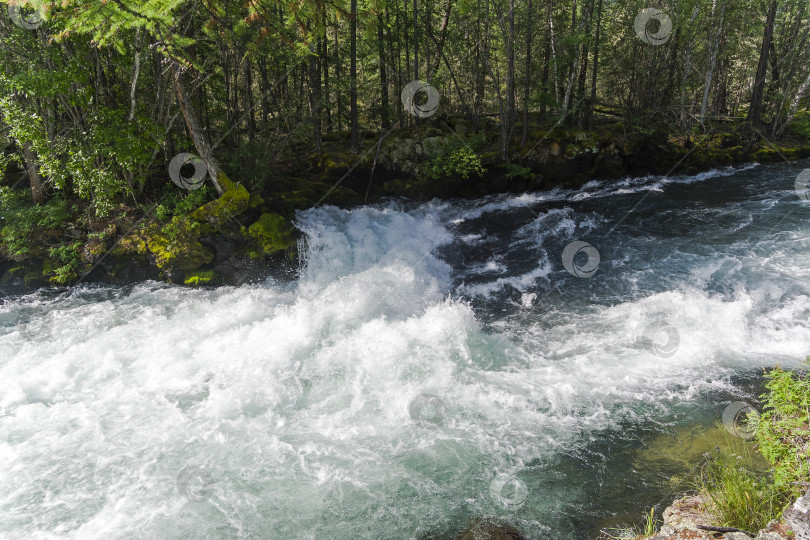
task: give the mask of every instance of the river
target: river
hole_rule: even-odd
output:
[[[636,454],[657,437],[683,427],[718,424],[725,407],[735,401],[756,402],[763,366],[798,367],[810,350],[810,205],[794,192],[794,180],[810,161],[722,168],[692,176],[646,177],[588,183],[585,188],[425,203],[396,200],[351,210],[323,207],[298,213],[297,224],[306,234],[298,280],[200,290],[153,282],[121,287],[89,285],[5,297],[0,316],[0,538],[449,538],[476,516],[494,516],[514,525],[529,539],[592,539],[606,522],[640,518],[646,508],[671,502],[665,479],[682,471],[670,463],[640,466]]]

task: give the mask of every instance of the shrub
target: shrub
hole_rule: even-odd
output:
[[[437,179],[447,177],[459,177],[466,181],[471,175],[475,175],[479,177],[483,176],[485,169],[483,168],[480,156],[466,146],[460,146],[448,154],[436,157],[426,163],[425,172],[426,176],[433,179]]]
[[[762,455],[771,463],[774,473],[774,482],[778,488],[789,492],[793,497],[798,497],[802,491],[799,486],[810,481],[810,403],[810,379],[806,372],[802,374],[783,370],[778,367],[766,374],[768,393],[764,395],[764,409],[758,423],[756,437]]]

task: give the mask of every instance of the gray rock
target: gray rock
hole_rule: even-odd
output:
[[[783,518],[785,522],[795,534],[794,538],[797,540],[810,540],[810,489],[808,492],[794,502],[783,514]]]

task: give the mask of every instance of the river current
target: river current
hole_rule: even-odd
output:
[[[510,523],[530,539],[593,539],[604,524],[639,519],[646,508],[671,502],[666,479],[684,471],[678,464],[637,457],[659,437],[691,426],[719,424],[728,405],[741,400],[756,407],[763,366],[799,367],[810,352],[810,205],[794,192],[794,179],[810,162],[723,168],[691,176],[650,176],[586,184],[585,188],[425,203],[396,200],[350,210],[324,206],[297,214],[297,226],[304,232],[298,280],[202,290],[151,282],[122,287],[90,285],[5,296],[0,314],[0,538],[165,538],[394,539],[449,538],[476,517],[487,516]]]

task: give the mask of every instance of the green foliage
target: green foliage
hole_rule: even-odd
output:
[[[764,404],[763,413],[756,417],[756,441],[759,452],[755,454],[737,439],[725,445],[735,448],[736,454],[710,456],[695,483],[695,487],[710,498],[709,509],[721,525],[735,527],[754,532],[766,526],[769,521],[780,517],[783,509],[802,493],[800,486],[810,480],[810,463],[807,458],[810,444],[810,378],[791,371],[785,371],[777,367],[766,374],[768,392],[762,395]]]
[[[466,146],[460,146],[448,154],[439,156],[427,162],[425,166],[425,173],[428,178],[437,179],[448,177],[455,177],[466,180],[472,175],[480,177],[484,174],[485,170],[482,165],[480,156]]]
[[[810,377],[777,368],[766,374],[768,393],[764,395],[764,409],[757,426],[757,439],[762,455],[772,464],[774,481],[777,488],[798,497],[801,491],[797,483],[810,481],[810,402]]]
[[[728,456],[719,454],[710,456],[696,481],[696,487],[707,496],[707,508],[719,525],[739,528],[745,530],[755,532],[766,526],[768,522],[780,516],[783,506],[790,501],[788,492],[778,487],[774,482],[771,474],[764,471],[756,456],[746,446],[740,446],[739,453],[733,453]]]
[[[642,524],[633,526],[608,528],[600,532],[599,540],[643,540],[654,535],[661,523],[654,515],[655,508],[651,507],[648,513],[646,513]]]
[[[208,183],[202,187],[192,191],[175,191],[170,195],[164,198],[160,204],[155,209],[155,216],[161,221],[166,221],[175,216],[182,216],[190,213],[194,210],[201,206],[210,199],[213,190]]]
[[[510,179],[517,178],[522,178],[527,176],[531,174],[531,168],[523,166],[513,162],[511,162],[506,164],[506,177]]]
[[[83,245],[80,241],[76,243],[61,245],[49,249],[48,254],[55,265],[46,265],[46,272],[53,274],[51,281],[55,283],[63,285],[68,284],[77,278],[77,272],[80,262],[80,251]]]
[[[32,253],[36,246],[52,244],[51,238],[60,234],[50,234],[52,230],[61,227],[71,216],[66,202],[63,198],[57,197],[52,199],[43,205],[31,205],[29,192],[22,190],[14,191],[8,188],[0,188],[0,247],[5,255],[15,260],[21,260]]]
[[[810,140],[810,111],[798,111],[795,115],[791,123],[788,125],[787,132],[794,136]]]

